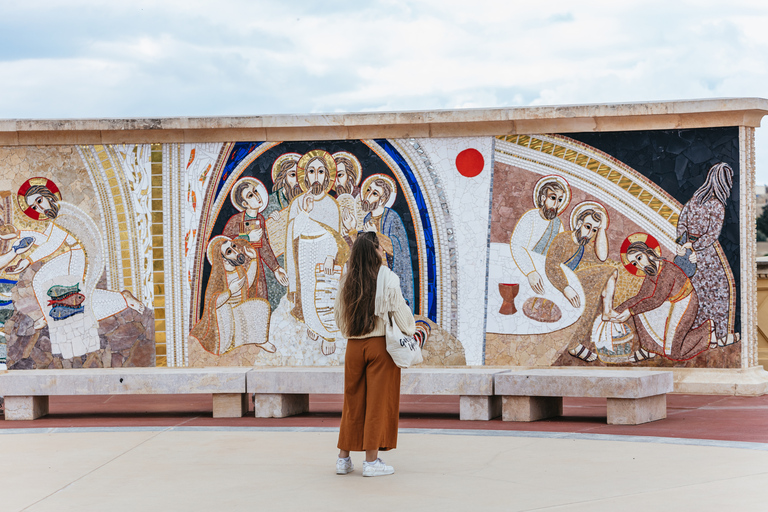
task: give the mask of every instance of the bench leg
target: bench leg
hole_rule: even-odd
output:
[[[563,401],[562,397],[539,397],[517,396],[503,396],[502,409],[502,421],[521,421],[528,422],[553,417],[561,416],[563,409]]]
[[[49,410],[49,396],[5,396],[5,420],[33,420],[48,414]]]
[[[460,398],[460,420],[481,420],[485,421],[490,420],[501,415],[502,411],[501,396],[468,396],[462,395]]]
[[[222,393],[220,394],[213,394],[213,418],[238,418],[244,416],[248,410],[248,393]]]
[[[273,417],[280,418],[300,414],[309,410],[309,394],[262,394],[258,393],[254,395],[254,401],[255,417],[260,418],[268,418]]]
[[[666,418],[666,395],[658,395],[636,399],[607,398],[607,423],[612,424],[635,425],[654,421]]]

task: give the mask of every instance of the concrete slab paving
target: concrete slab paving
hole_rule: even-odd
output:
[[[381,456],[397,470],[391,477],[362,478],[362,454],[354,453],[355,473],[338,477],[334,471],[336,429],[242,427],[146,428],[129,427],[116,429],[9,429],[0,434],[0,508],[4,511],[57,512],[161,510],[165,511],[322,510],[497,510],[514,511],[537,510],[641,511],[654,510],[759,510],[765,504],[762,483],[768,473],[768,446],[759,443],[677,440],[675,445],[649,438],[591,437],[573,433],[424,430],[403,430],[396,450]]]

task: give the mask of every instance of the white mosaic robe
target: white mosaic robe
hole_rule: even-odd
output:
[[[325,194],[321,199],[315,200],[313,207],[308,214],[300,206],[303,196],[296,197],[291,203],[286,237],[286,270],[289,276],[289,293],[293,293],[294,308],[292,313],[296,319],[305,323],[308,328],[326,340],[335,340],[340,334],[333,316],[333,305],[338,288],[338,283],[341,273],[341,266],[338,260],[340,243],[345,243],[340,234],[341,228],[339,207],[335,199]],[[323,264],[329,256],[336,261],[337,266],[332,276],[326,276],[323,271]]]
[[[43,232],[21,230],[20,238],[33,237],[35,247],[26,257],[33,263],[48,258],[64,245],[69,250],[46,261],[33,278],[32,282],[35,296],[49,328],[52,354],[59,354],[66,359],[80,356],[99,349],[98,321],[118,313],[128,307],[125,299],[121,293],[108,290],[94,289],[103,269],[103,264],[98,250],[90,247],[88,263],[79,238],[58,226],[56,222],[49,222]],[[83,313],[59,320],[54,319],[50,315],[48,290],[54,285],[65,286],[78,285],[85,297]],[[92,227],[83,218],[84,214],[74,206],[62,202],[57,220],[63,220],[67,227],[80,226],[85,230]],[[93,245],[93,233],[89,233],[89,242]]]
[[[510,248],[514,261],[522,273],[526,276],[532,272],[537,271],[542,274],[544,258],[551,243],[555,236],[563,231],[563,227],[558,216],[551,221],[542,218],[540,210],[535,208],[528,211],[518,220],[510,240]],[[548,231],[552,231],[547,240],[541,240]]]

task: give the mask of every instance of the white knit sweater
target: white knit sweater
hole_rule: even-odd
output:
[[[392,311],[394,320],[402,332],[407,335],[413,335],[415,331],[415,322],[410,308],[405,301],[402,295],[399,277],[387,267],[382,265],[377,276],[377,281],[375,305],[376,322],[375,327],[370,333],[352,337],[348,336],[346,326],[343,319],[341,299],[341,289],[345,280],[341,280],[334,308],[335,320],[343,336],[348,339],[365,338],[385,335],[386,331],[385,317],[387,312]]]

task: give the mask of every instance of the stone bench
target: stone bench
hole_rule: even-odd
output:
[[[563,415],[563,397],[607,397],[607,423],[634,425],[666,418],[666,394],[673,391],[673,372],[653,371],[578,369],[533,369],[529,370],[515,370],[495,375],[495,393],[502,396],[502,420],[507,421],[531,421]]]
[[[343,367],[338,367],[285,367],[281,368],[260,368],[249,371],[247,377],[247,391],[254,394],[255,417],[284,417],[302,413],[308,411],[310,394],[343,394],[344,388]],[[410,395],[460,395],[460,420],[488,420],[501,415],[501,398],[494,395],[494,375],[507,370],[464,368],[410,368],[401,372],[401,394]]]
[[[117,368],[38,370],[12,370],[0,374],[0,395],[5,397],[5,420],[32,420],[48,414],[49,396],[86,395],[156,394],[213,394],[213,417],[241,417],[248,411],[248,396],[246,392],[246,375],[250,368],[228,367],[210,368]]]

